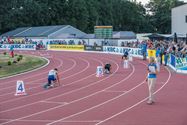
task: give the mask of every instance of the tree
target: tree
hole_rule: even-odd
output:
[[[151,0],[147,6],[147,9],[148,7],[151,13],[150,18],[150,22],[154,27],[154,32],[163,33],[168,34],[166,33],[171,33],[171,9],[174,7],[184,4],[185,3],[177,0]]]
[[[136,32],[149,32],[170,33],[171,28],[171,9],[184,3],[177,0],[151,0],[145,9],[145,7],[139,3],[135,2],[131,2],[128,0],[0,0],[0,33],[12,30],[19,27],[32,26],[55,25],[71,25],[87,33],[93,33],[94,26],[99,25],[112,25],[115,31],[124,30],[130,30]],[[152,14],[147,14],[147,8],[151,13]]]

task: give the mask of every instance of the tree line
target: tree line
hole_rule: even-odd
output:
[[[185,3],[178,0],[152,0],[145,6],[135,1],[123,0],[0,0],[0,34],[14,29],[20,27],[42,26],[51,25],[71,25],[87,33],[94,33],[94,26],[99,25],[112,25],[114,31],[133,31],[137,33],[155,32],[160,33],[171,33],[171,8],[184,4]]]

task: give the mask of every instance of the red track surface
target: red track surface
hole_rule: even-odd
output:
[[[186,93],[187,87],[187,79],[186,75],[176,74],[161,66],[161,71],[158,76],[156,88],[155,92],[156,96],[156,103],[153,105],[147,105],[146,103],[148,92],[147,83],[145,82],[146,72],[146,62],[139,59],[134,59],[129,69],[123,69],[120,63],[120,57],[115,55],[107,54],[102,54],[71,52],[48,52],[44,51],[28,52],[28,51],[24,54],[33,54],[35,55],[49,57],[51,61],[49,65],[41,69],[28,73],[0,80],[0,125],[45,125],[43,124],[52,125],[50,124],[58,125],[187,125],[187,97]],[[47,82],[47,78],[48,71],[56,66],[60,69],[60,73],[62,86],[47,90],[42,89],[42,85]],[[97,78],[95,75],[97,65],[102,65],[107,62],[111,62],[113,72],[112,74]],[[14,96],[16,83],[17,80],[23,80],[26,87],[27,96]]]

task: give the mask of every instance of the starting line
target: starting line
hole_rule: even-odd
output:
[[[64,122],[68,123],[72,122],[73,123],[91,123],[102,122],[99,120],[85,121],[77,121],[79,120],[75,121],[67,120],[68,121],[64,120],[66,121],[60,121],[60,123],[66,123]],[[25,122],[54,122],[54,120],[18,120],[16,121]],[[0,119],[0,121],[10,121],[15,119]]]
[[[65,102],[60,102],[48,101],[39,101],[43,103],[48,103],[55,104],[66,105],[70,103]]]
[[[113,90],[104,90],[104,92],[115,93],[126,93],[128,91],[119,91],[115,90],[117,91]]]

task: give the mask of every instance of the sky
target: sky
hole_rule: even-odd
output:
[[[145,4],[149,2],[149,0],[137,0],[138,2],[142,2],[142,4]],[[179,1],[183,1],[187,2],[187,0],[181,0]]]

